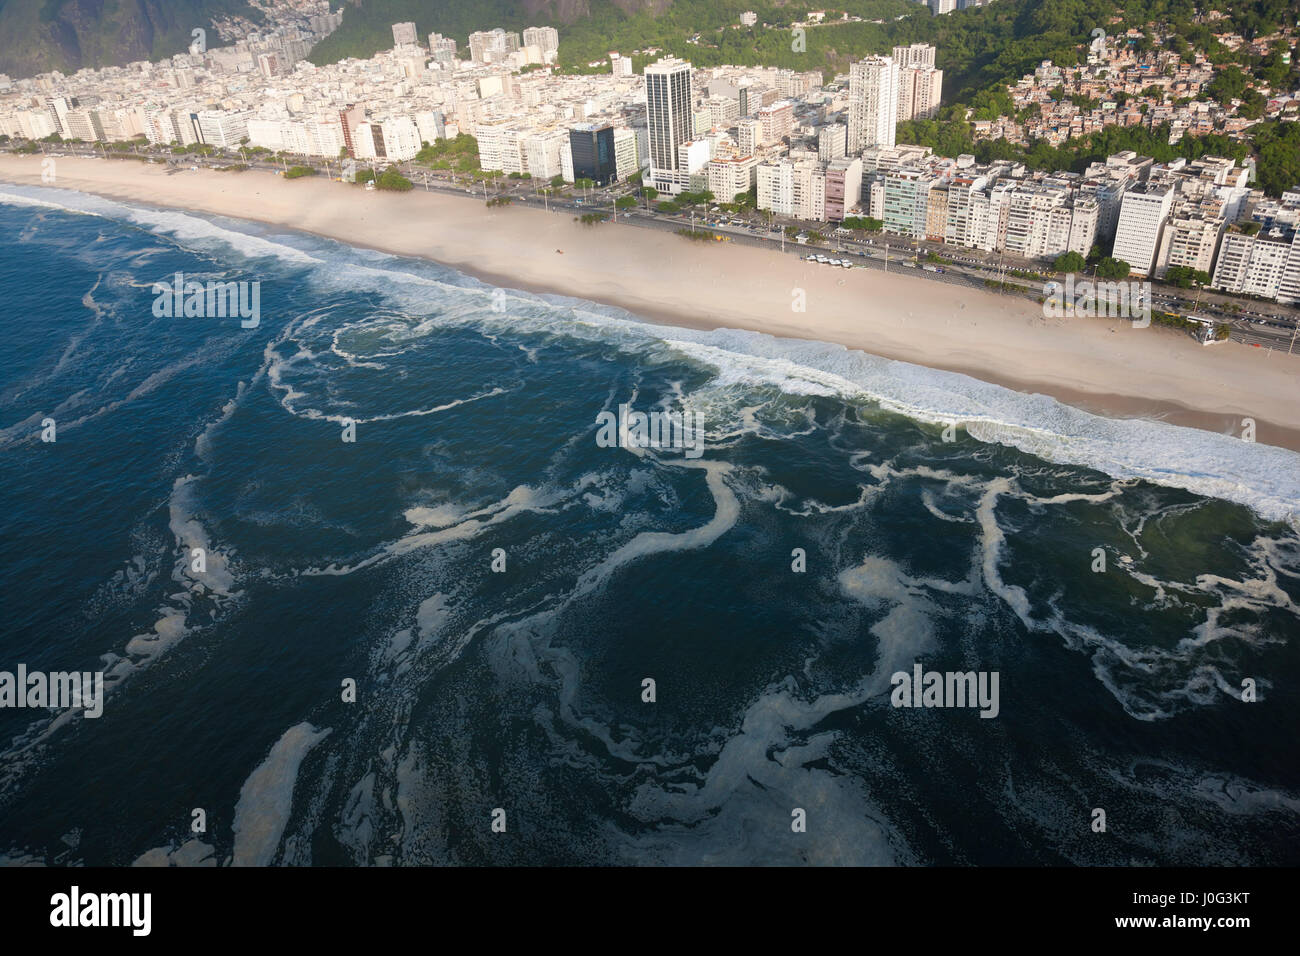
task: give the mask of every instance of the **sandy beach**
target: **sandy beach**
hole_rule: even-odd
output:
[[[1090,411],[1114,417],[1152,418],[1224,433],[1240,433],[1242,418],[1254,418],[1259,442],[1300,450],[1300,359],[1234,343],[1205,347],[1178,331],[1154,327],[1137,329],[1124,319],[1045,319],[1039,307],[1024,299],[926,279],[902,270],[897,275],[862,269],[842,270],[803,262],[788,254],[729,243],[700,243],[622,222],[583,227],[569,215],[518,206],[488,210],[482,199],[419,191],[399,194],[370,191],[318,177],[289,181],[265,172],[166,171],[162,166],[137,162],[59,158],[55,186],[132,202],[252,220],[302,230],[406,256],[427,257],[501,286],[567,295],[619,306],[649,321],[700,328],[728,327],[830,342],[889,358],[966,374],[1025,392],[1042,393]],[[0,181],[41,186],[41,157],[0,156]],[[804,290],[806,312],[792,310],[796,289]]]

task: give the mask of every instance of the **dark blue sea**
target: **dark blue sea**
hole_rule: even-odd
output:
[[[103,672],[103,715],[72,708],[0,708],[0,861],[70,865],[191,864],[1300,864],[1300,454],[1162,423],[1106,420],[1040,397],[818,343],[660,327],[604,305],[493,288],[451,269],[259,225],[135,207],[59,190],[0,186],[0,671]],[[598,444],[597,415],[625,404],[643,411],[691,410],[705,426],[703,454]],[[187,280],[259,283],[261,319],[155,315],[155,283]],[[967,706],[896,707],[894,675],[928,671],[997,675],[996,715]]]

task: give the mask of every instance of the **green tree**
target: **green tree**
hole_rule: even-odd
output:
[[[1078,253],[1071,250],[1058,256],[1053,263],[1053,269],[1058,272],[1065,273],[1080,273],[1086,268],[1086,260]]]
[[[1124,279],[1130,274],[1131,266],[1127,262],[1110,257],[1104,257],[1097,263],[1096,274],[1100,278],[1110,280]]]

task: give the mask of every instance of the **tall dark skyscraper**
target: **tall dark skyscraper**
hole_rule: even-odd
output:
[[[571,129],[570,140],[575,178],[589,178],[603,187],[616,179],[616,166],[613,129],[610,125],[581,124]]]

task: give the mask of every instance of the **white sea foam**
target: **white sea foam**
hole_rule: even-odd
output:
[[[464,321],[615,341],[627,349],[667,348],[713,369],[718,384],[770,385],[795,394],[831,395],[872,400],[885,409],[931,424],[961,423],[977,439],[1008,445],[1055,463],[1094,468],[1117,478],[1137,478],[1247,505],[1269,520],[1287,521],[1300,530],[1300,453],[1196,429],[1137,419],[1107,419],[1064,404],[1044,395],[1022,393],[963,375],[886,359],[828,343],[785,339],[739,330],[706,331],[661,327],[637,322],[623,310],[570,299],[511,291],[511,298],[525,304],[549,303],[553,308],[511,309],[502,317],[483,309],[467,309],[458,314],[441,313],[429,326]],[[5,186],[0,201],[56,208],[129,220],[180,239],[218,241],[244,255],[275,256],[288,262],[316,264],[316,279],[331,286],[370,289],[417,313],[454,288],[484,290],[481,285],[448,269],[431,278],[427,264],[316,240],[255,235],[253,224],[226,225],[189,213],[150,210],[57,188]],[[313,254],[297,248],[312,243]]]
[[[242,786],[232,825],[234,837],[233,866],[266,866],[273,862],[291,811],[293,794],[301,764],[310,751],[333,731],[329,728],[319,729],[304,721],[288,729],[275,744],[265,759],[250,775]]]

